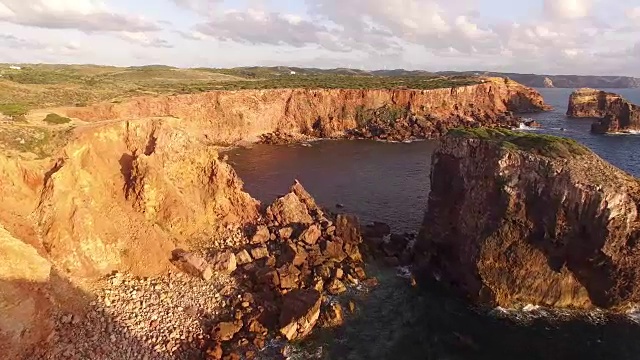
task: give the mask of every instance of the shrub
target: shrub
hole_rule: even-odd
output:
[[[51,113],[47,115],[43,121],[44,121],[51,124],[65,124],[70,122],[72,120],[68,118],[60,116],[60,115],[52,113]]]
[[[27,114],[28,110],[27,106],[20,104],[4,104],[0,105],[0,113],[4,114],[6,116],[12,117],[16,117],[23,116]]]
[[[552,158],[566,158],[577,155],[584,155],[590,152],[588,149],[574,140],[562,137],[558,137],[549,135],[518,132],[500,128],[481,128],[456,128],[449,131],[449,135],[459,137],[475,138],[493,142],[498,144],[505,149],[521,150]]]

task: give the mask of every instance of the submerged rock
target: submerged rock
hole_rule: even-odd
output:
[[[562,307],[585,308],[599,307],[616,308],[640,301],[640,183],[637,179],[614,167],[572,140],[506,131],[498,132],[479,129],[475,131],[456,131],[446,136],[433,156],[430,194],[422,232],[419,237],[417,247],[425,254],[428,267],[443,279],[473,299],[508,307],[523,303]]]
[[[640,131],[640,106],[631,103],[619,95],[598,90],[585,88],[576,91],[571,94],[567,112],[567,116],[577,118],[598,118],[598,120],[592,124],[591,131],[595,133],[621,132],[632,130]]]

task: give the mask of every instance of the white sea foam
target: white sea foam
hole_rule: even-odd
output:
[[[403,278],[410,279],[413,277],[410,268],[407,266],[400,266],[396,268],[396,275]]]

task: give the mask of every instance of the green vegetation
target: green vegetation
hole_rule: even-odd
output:
[[[478,78],[467,76],[456,76],[450,77],[422,72],[372,72],[350,69],[334,69],[330,70],[281,67],[254,67],[227,69],[212,69],[206,68],[182,69],[159,65],[123,68],[89,65],[52,65],[42,64],[26,65],[20,70],[11,70],[8,65],[0,65],[0,70],[3,75],[0,79],[0,104],[21,104],[23,114],[28,110],[62,106],[79,106],[103,101],[115,103],[136,96],[195,93],[214,90],[270,89],[291,88],[320,89],[430,89],[463,86],[478,83]]]
[[[68,123],[72,120],[54,113],[51,113],[47,115],[43,121],[44,121],[51,124],[64,124]]]
[[[13,117],[17,117],[25,115],[28,113],[28,107],[22,104],[0,104],[0,113],[1,113],[6,116]]]
[[[398,119],[405,118],[408,114],[408,108],[392,105],[388,105],[375,109],[366,109],[361,105],[356,107],[355,118],[357,125],[361,128],[372,122],[374,120],[380,121],[387,125],[393,125]]]
[[[584,155],[590,153],[588,149],[574,140],[566,138],[548,135],[519,132],[498,128],[458,128],[450,130],[448,134],[451,136],[482,139],[500,144],[501,148],[527,151],[536,154],[552,158],[567,158],[578,155]]]
[[[5,127],[0,127],[0,151],[16,151],[22,153],[29,153],[33,154],[38,158],[44,158],[52,155],[67,143],[72,134],[72,129],[66,129],[63,131],[54,131],[44,128],[39,128],[31,126],[7,126]]]

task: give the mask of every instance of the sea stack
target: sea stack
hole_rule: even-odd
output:
[[[511,307],[527,304],[586,309],[595,307],[619,309],[640,301],[640,219],[637,214],[640,203],[640,181],[609,164],[584,147],[571,140],[549,136],[518,133],[504,130],[479,128],[471,130],[453,130],[444,138],[433,156],[430,194],[423,228],[418,240],[419,251],[423,252],[428,269],[465,295],[482,303]]]
[[[599,134],[640,130],[640,106],[631,103],[618,94],[588,88],[584,88],[575,91],[571,94],[567,112],[567,116],[575,118],[594,118],[599,119],[592,124],[591,131]]]

